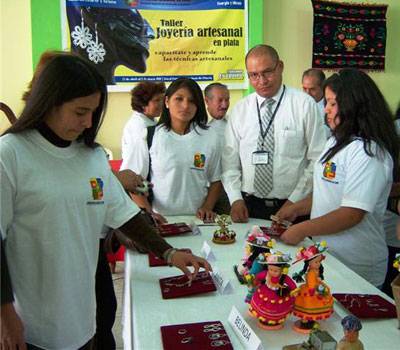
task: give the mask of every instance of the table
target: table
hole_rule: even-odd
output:
[[[223,323],[235,349],[244,349],[227,320],[233,305],[237,308],[247,322],[260,338],[265,349],[282,349],[283,345],[299,343],[309,338],[292,330],[292,325],[297,318],[292,315],[288,318],[283,329],[276,331],[261,330],[257,325],[257,320],[247,314],[248,306],[244,301],[247,289],[238,282],[233,270],[233,265],[239,263],[243,255],[245,235],[252,225],[269,226],[270,221],[255,219],[246,224],[234,224],[230,226],[237,234],[237,242],[230,245],[218,245],[211,242],[212,236],[215,226],[200,226],[201,235],[187,235],[168,238],[170,244],[178,248],[191,248],[194,254],[199,255],[204,241],[208,242],[217,259],[212,265],[218,268],[225,277],[229,279],[234,289],[233,295],[222,295],[217,292],[183,298],[164,300],[161,295],[158,279],[181,274],[180,270],[168,267],[149,267],[147,255],[131,251],[127,252],[125,260],[125,282],[123,316],[123,337],[125,350],[153,350],[162,349],[160,326],[174,324],[219,320]],[[378,294],[393,302],[392,300],[328,253],[324,263],[324,274],[326,283],[330,286],[332,293],[361,293]],[[385,350],[398,349],[400,342],[400,332],[397,319],[387,319],[383,320],[362,320],[363,328],[360,333],[360,338],[366,349],[377,350]],[[335,300],[335,312],[328,320],[320,321],[321,329],[326,330],[338,341],[342,338],[343,333],[340,321],[348,312]],[[298,247],[287,246],[277,240],[276,249],[295,256]],[[168,222],[194,222],[194,217],[169,217]],[[299,263],[290,268],[290,274],[300,270],[303,264]]]

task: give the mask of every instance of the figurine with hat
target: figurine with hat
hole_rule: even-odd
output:
[[[238,273],[242,275],[244,280],[248,287],[248,292],[245,299],[245,303],[250,303],[250,301],[256,288],[255,275],[262,271],[263,267],[258,261],[257,257],[262,253],[266,253],[270,252],[270,249],[274,247],[276,241],[264,233],[260,228],[261,227],[254,225],[246,239],[245,255],[244,262],[239,270],[238,268]]]
[[[275,330],[283,328],[284,323],[286,319],[292,311],[295,298],[294,296],[297,291],[296,284],[287,274],[291,259],[290,255],[278,251],[274,252],[260,254],[258,260],[265,268],[265,270],[257,274],[255,278],[259,284],[250,302],[249,311],[250,315],[257,318],[259,327],[268,330]]]
[[[301,247],[296,256],[296,260],[294,264],[303,260],[304,264],[303,268],[299,273],[295,273],[293,277],[296,282],[304,282],[303,277],[305,274],[305,283],[301,285],[295,300],[293,314],[301,319],[294,324],[294,330],[303,333],[309,333],[318,325],[317,320],[321,320],[329,318],[333,312],[333,303],[334,301],[329,288],[324,281],[322,261],[326,258],[323,254],[327,249],[326,242],[322,241],[314,244],[306,248]]]

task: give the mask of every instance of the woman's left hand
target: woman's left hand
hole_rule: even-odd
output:
[[[216,213],[211,210],[204,207],[200,207],[197,211],[196,215],[199,219],[204,220],[214,220],[216,216]]]
[[[200,268],[200,267],[204,268],[207,272],[212,271],[211,265],[204,259],[195,255],[179,250],[178,250],[171,256],[171,264],[176,267],[183,271],[189,280],[191,280],[195,278]],[[191,272],[187,267],[192,265],[195,271]]]
[[[296,245],[302,241],[306,236],[302,231],[299,226],[300,225],[293,225],[288,228],[280,237],[281,240],[285,243],[291,245]]]

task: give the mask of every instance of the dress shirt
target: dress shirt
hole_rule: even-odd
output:
[[[297,89],[286,87],[280,106],[275,116],[274,123],[273,188],[268,198],[288,199],[295,202],[304,198],[312,191],[312,180],[313,164],[320,154],[325,144],[326,138],[323,123],[320,117],[317,105],[311,97]],[[260,130],[257,109],[257,100],[260,107],[260,116],[264,113],[266,107],[265,98],[253,93],[239,101],[234,107],[226,128],[224,148],[222,158],[222,181],[231,203],[242,198],[242,191],[254,195],[254,179],[255,167],[252,163],[252,155],[257,149],[257,141]],[[278,101],[283,91],[283,85],[272,99]]]

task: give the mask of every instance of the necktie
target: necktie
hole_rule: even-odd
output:
[[[268,164],[259,164],[255,165],[255,170],[254,185],[255,195],[260,198],[267,198],[273,187],[273,165],[274,143],[274,126],[272,122],[267,134],[266,134],[264,139],[261,130],[258,139],[257,146],[257,150],[267,151],[269,154],[268,160]],[[272,99],[269,99],[264,102],[266,105],[265,111],[261,119],[263,133],[266,131],[273,114],[273,106],[276,102]]]

